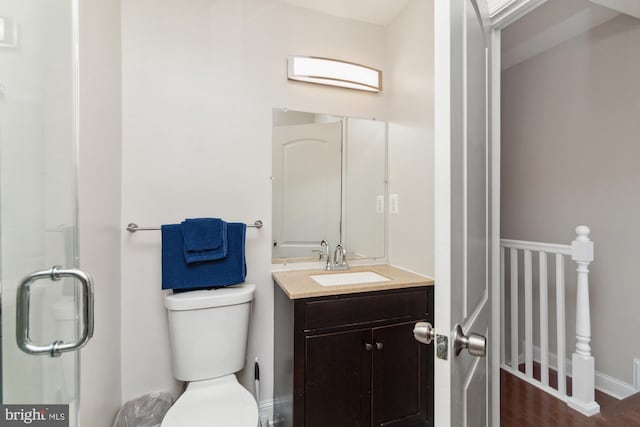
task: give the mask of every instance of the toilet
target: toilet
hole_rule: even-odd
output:
[[[185,292],[165,295],[164,304],[168,311],[170,338],[173,363],[173,374],[176,379],[188,382],[187,388],[170,409],[163,420],[161,427],[254,427],[258,426],[259,414],[258,407],[253,395],[238,382],[235,373],[244,368],[251,306],[255,290],[255,284],[243,284],[228,287]]]

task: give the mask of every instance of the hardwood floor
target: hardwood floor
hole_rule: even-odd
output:
[[[562,401],[501,369],[501,426],[508,427],[512,426],[516,427],[553,427],[557,426],[566,427],[627,427],[640,426],[640,393],[623,400],[619,400],[598,391],[595,397],[601,408],[601,413],[591,417],[586,417],[570,408]]]

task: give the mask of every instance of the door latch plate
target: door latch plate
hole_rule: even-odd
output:
[[[448,359],[448,337],[444,335],[439,335],[439,333],[436,337],[436,356],[441,359],[446,360]]]

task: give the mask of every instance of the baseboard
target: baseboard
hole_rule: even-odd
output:
[[[595,388],[600,391],[620,400],[628,397],[638,392],[633,386],[627,383],[603,373],[595,371]]]
[[[620,400],[628,397],[638,392],[634,387],[634,386],[623,381],[603,373],[596,370],[594,374],[595,378],[595,388],[600,391],[615,398]],[[549,367],[557,371],[558,362],[557,355],[553,353],[549,353]],[[540,347],[533,345],[533,360],[540,363],[541,357]],[[572,364],[571,359],[566,359],[565,366],[566,372],[568,376],[571,376],[572,370]],[[519,354],[519,359],[518,363],[524,363],[525,359],[524,354]]]
[[[633,365],[633,386],[636,390],[640,390],[640,359],[638,358],[634,358]]]

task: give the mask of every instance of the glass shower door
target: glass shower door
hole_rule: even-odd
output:
[[[30,354],[20,349],[17,343],[16,307],[17,289],[30,273],[48,270],[57,265],[69,269],[77,265],[77,197],[76,193],[77,157],[77,69],[76,0],[0,0],[0,244],[1,324],[2,404],[69,405],[69,426],[75,426],[77,417],[79,363],[78,352]],[[57,280],[47,275],[41,280],[31,282],[26,311],[27,336],[35,344],[49,345],[57,341],[74,342],[83,331],[81,297],[84,291],[75,280],[67,277]]]

